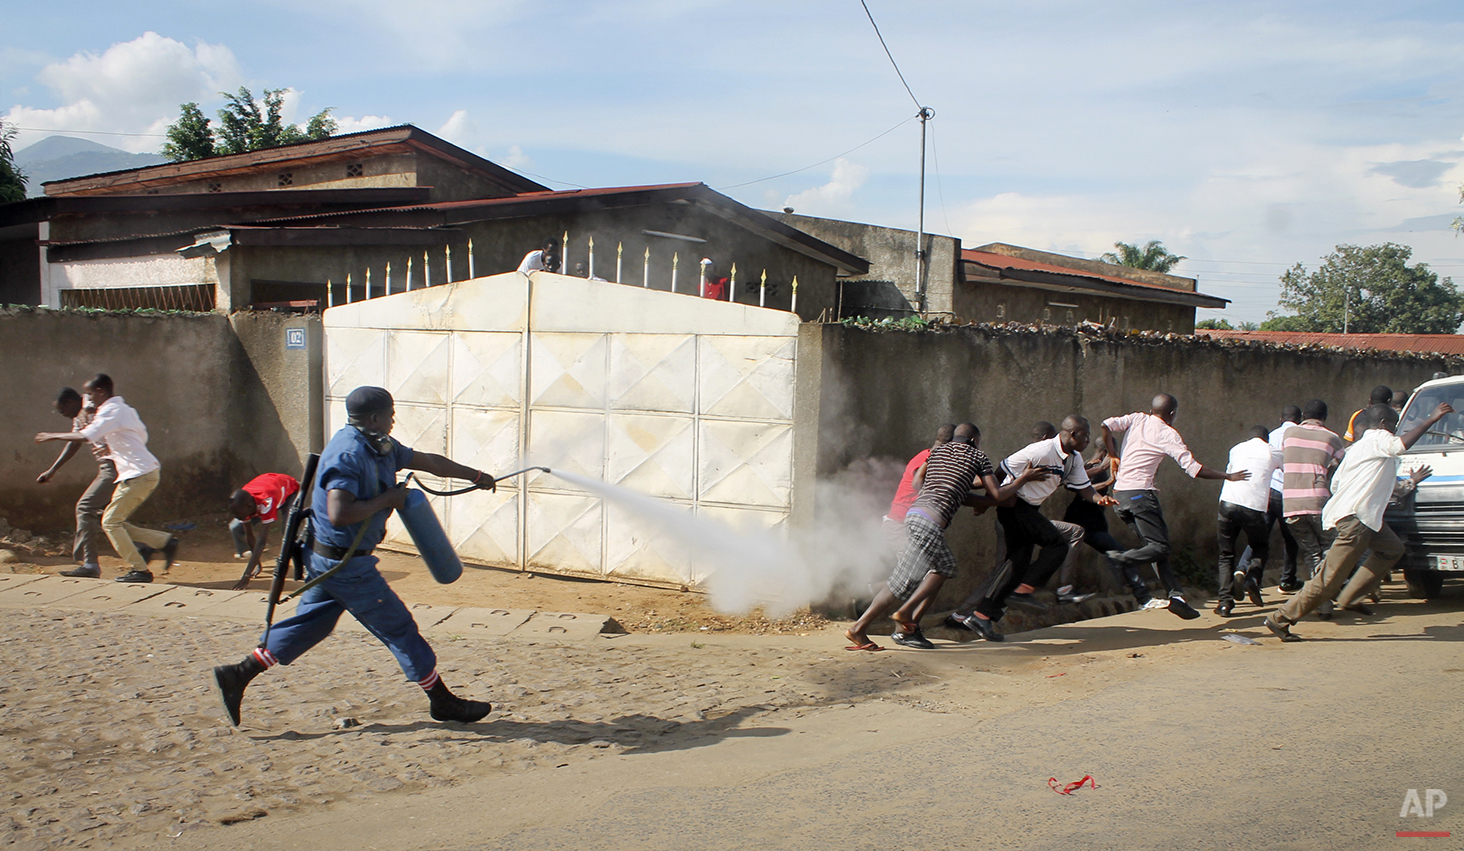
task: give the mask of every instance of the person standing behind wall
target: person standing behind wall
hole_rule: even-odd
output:
[[[100,570],[96,542],[101,529],[100,523],[102,514],[112,496],[117,476],[116,468],[104,444],[88,441],[99,466],[93,480],[76,504],[76,529],[72,556],[80,566],[71,570],[61,571],[61,575],[71,577],[100,578]],[[96,416],[96,406],[87,401],[72,387],[62,389],[53,404],[58,413],[72,420],[72,431],[79,434]],[[37,484],[46,484],[78,451],[82,442],[66,441],[64,448],[49,469],[37,476]]]

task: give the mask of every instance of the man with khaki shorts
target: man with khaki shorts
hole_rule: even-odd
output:
[[[128,519],[158,486],[160,463],[147,449],[147,430],[134,409],[120,396],[113,395],[113,380],[106,374],[97,374],[84,385],[83,391],[96,407],[96,414],[91,423],[80,431],[64,433],[38,433],[35,438],[37,443],[52,441],[92,442],[104,444],[116,467],[117,481],[112,498],[102,516],[102,528],[120,557],[129,564],[130,570],[116,581],[131,583],[148,583],[154,579],[147,567],[147,561],[155,550],[160,550],[164,558],[163,573],[167,573],[175,560],[178,540],[165,532],[147,529],[128,523]]]

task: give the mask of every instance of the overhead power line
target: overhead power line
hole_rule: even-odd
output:
[[[869,145],[918,117],[919,115],[907,117],[885,131],[870,139],[845,151],[813,164],[771,176],[728,186],[719,187],[717,191],[723,191],[738,188],[787,176],[811,169],[831,162]]]
[[[30,132],[99,135],[106,135],[132,137],[159,138],[167,138],[166,134],[133,133],[106,131],[72,130],[64,129],[19,127],[13,129]]]
[[[865,0],[859,0],[885,52],[901,81],[918,109],[924,108],[909,86],[892,55]]]

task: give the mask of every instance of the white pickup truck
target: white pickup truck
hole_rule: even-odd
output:
[[[1406,541],[1406,551],[1400,563],[1411,596],[1430,599],[1441,595],[1444,578],[1464,578],[1464,413],[1447,414],[1406,451],[1398,466],[1400,478],[1425,464],[1432,469],[1432,475],[1419,484],[1414,494],[1390,505],[1385,520]],[[1426,418],[1444,401],[1463,413],[1464,409],[1464,376],[1453,376],[1427,382],[1417,389],[1404,408],[1397,433],[1404,434]]]

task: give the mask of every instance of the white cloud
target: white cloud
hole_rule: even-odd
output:
[[[835,161],[829,181],[821,186],[813,187],[787,197],[782,206],[792,207],[800,214],[825,216],[834,214],[850,208],[854,194],[866,181],[869,173],[867,168],[840,157]]]
[[[454,144],[464,147],[470,147],[476,139],[478,134],[477,124],[469,118],[468,110],[458,109],[437,129],[436,135]]]
[[[36,130],[22,130],[17,139],[17,147],[23,147],[53,133],[71,131],[107,131],[121,133],[156,133],[177,117],[179,103],[215,99],[218,92],[237,87],[242,77],[233,53],[226,46],[201,43],[195,48],[150,31],[131,41],[115,44],[102,53],[79,52],[68,59],[45,66],[36,79],[53,91],[61,105],[53,108],[38,108],[25,105],[14,105],[6,116],[7,123]],[[162,139],[111,136],[106,143],[134,151],[157,150]]]
[[[534,163],[533,159],[524,153],[520,146],[516,145],[510,145],[506,155],[499,163],[507,168],[516,169],[528,169],[533,167]]]
[[[334,116],[338,126],[338,134],[343,134],[359,132],[392,126],[398,123],[388,116],[366,115],[359,118],[347,116]]]

